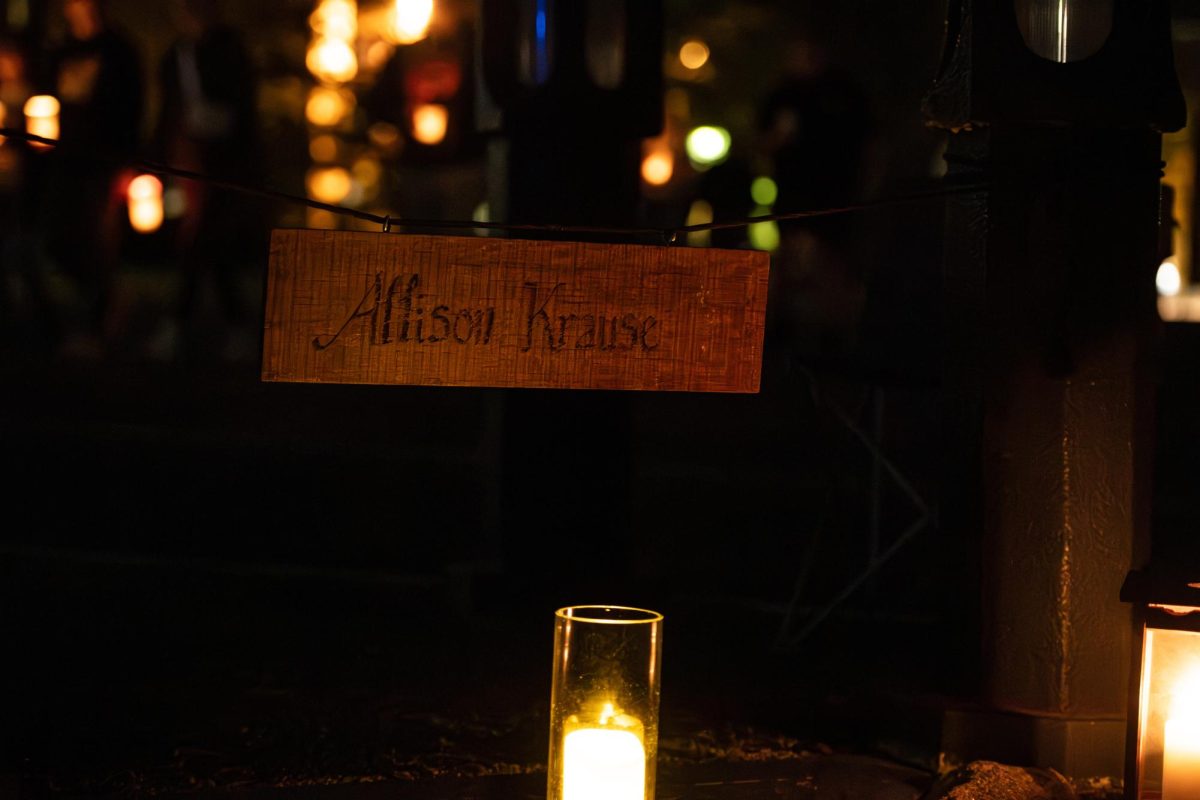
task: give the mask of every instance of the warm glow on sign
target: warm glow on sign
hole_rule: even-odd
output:
[[[731,137],[728,131],[723,128],[715,126],[700,126],[692,130],[688,135],[686,141],[686,147],[689,158],[698,165],[706,166],[715,164],[721,161],[728,155],[731,145]]]
[[[1175,683],[1170,710],[1170,716],[1166,722],[1163,770],[1162,800],[1194,800],[1200,796],[1200,666],[1194,666]]]
[[[140,175],[130,182],[127,192],[128,213],[130,222],[134,230],[140,233],[152,233],[160,228],[164,219],[163,186],[160,180],[152,175]]]
[[[426,145],[436,145],[442,142],[446,136],[448,125],[448,110],[444,105],[436,104],[423,104],[416,107],[412,113],[412,129],[413,137],[419,142]]]
[[[598,726],[570,728],[565,735],[563,749],[562,800],[644,800],[646,756],[643,741],[637,732],[641,727],[638,721],[623,715],[615,715],[612,703],[606,703],[600,717]]]
[[[704,66],[708,61],[710,54],[710,50],[703,42],[696,40],[689,40],[683,44],[679,52],[679,59],[681,64],[686,68],[690,70],[697,70]]]
[[[395,0],[391,13],[389,23],[386,29],[389,40],[395,44],[410,44],[424,39],[428,33],[434,10],[434,0]]]
[[[641,169],[642,178],[647,183],[654,186],[661,186],[667,184],[672,179],[674,168],[674,156],[668,148],[654,149],[644,157]]]
[[[35,95],[28,99],[24,107],[24,113],[26,117],[26,129],[28,133],[45,138],[57,140],[60,132],[59,123],[60,103],[55,97],[48,95]],[[36,143],[32,146],[44,148],[50,146]]]
[[[311,124],[323,127],[332,127],[338,125],[349,113],[351,105],[345,93],[336,89],[321,87],[311,90],[306,106],[306,117]]]
[[[336,167],[322,167],[309,170],[307,182],[309,195],[314,199],[326,203],[338,203],[344,200],[351,192],[353,187],[350,175],[344,168]]]
[[[344,40],[330,37],[320,37],[311,44],[307,53],[306,64],[311,73],[321,81],[329,83],[343,83],[351,80],[356,76],[358,69],[357,58],[351,44]]]

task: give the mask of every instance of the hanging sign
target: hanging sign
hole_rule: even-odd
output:
[[[271,242],[262,374],[265,381],[756,393],[759,389],[770,256],[762,252],[610,244],[276,229]]]

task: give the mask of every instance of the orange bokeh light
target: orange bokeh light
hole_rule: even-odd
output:
[[[670,150],[664,149],[659,149],[651,152],[644,157],[641,168],[641,174],[644,181],[653,186],[661,186],[667,184],[672,179],[674,168],[674,157]]]
[[[413,137],[420,143],[431,146],[441,143],[445,138],[448,127],[448,109],[444,105],[429,103],[417,106],[412,113],[412,127]]]

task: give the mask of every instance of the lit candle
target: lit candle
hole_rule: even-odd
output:
[[[1171,709],[1171,718],[1167,720],[1165,729],[1162,800],[1194,800],[1200,797],[1200,667],[1189,672],[1177,685]]]
[[[597,725],[585,725],[575,721],[568,722],[563,744],[563,767],[562,800],[645,800],[646,760],[642,724],[628,715],[615,713],[613,703],[605,703]]]

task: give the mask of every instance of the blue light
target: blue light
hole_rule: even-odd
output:
[[[550,70],[547,25],[547,7],[550,0],[536,0],[535,32],[536,36],[535,81],[539,84],[543,84],[548,80]]]

